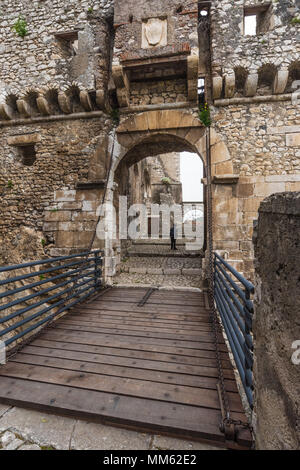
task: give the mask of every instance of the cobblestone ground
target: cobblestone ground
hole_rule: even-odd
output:
[[[219,448],[196,442],[137,432],[89,422],[39,412],[15,407],[10,407],[0,404],[0,450],[218,450]]]
[[[118,286],[125,285],[152,285],[162,287],[186,287],[201,288],[202,284],[201,278],[202,270],[202,259],[199,257],[194,258],[186,257],[180,257],[176,258],[167,256],[161,257],[160,256],[150,257],[131,256],[127,258],[124,258],[121,264],[119,274],[114,277],[113,284]]]

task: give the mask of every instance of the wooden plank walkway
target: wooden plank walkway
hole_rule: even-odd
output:
[[[0,367],[0,402],[126,427],[137,430],[159,433],[198,440],[229,447],[250,447],[251,435],[246,429],[240,434],[239,446],[226,443],[219,427],[221,413],[216,384],[218,379],[213,332],[209,310],[206,308],[204,295],[197,292],[173,291],[155,291],[141,308],[137,305],[148,290],[141,288],[114,288],[91,302],[74,309],[26,346],[5,365]],[[246,420],[224,340],[221,333],[218,338],[230,406],[233,418]]]

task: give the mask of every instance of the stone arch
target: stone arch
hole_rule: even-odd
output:
[[[272,94],[275,80],[277,73],[277,67],[273,64],[268,63],[263,65],[262,65],[258,71],[258,85],[257,94],[264,95]]]
[[[129,167],[148,156],[154,156],[164,153],[188,151],[195,153],[202,159],[204,170],[204,177],[206,172],[206,129],[198,118],[193,113],[181,110],[159,110],[143,112],[129,117],[121,122],[117,129],[109,179],[106,203],[113,203],[116,199],[116,193],[122,194],[127,181],[126,175]],[[233,171],[232,161],[226,144],[215,130],[211,128],[211,151],[212,175],[232,175]],[[115,248],[119,249],[118,245],[114,245],[114,241],[107,240],[105,248],[106,272],[109,277],[115,266]],[[117,185],[114,178],[118,175],[122,175],[124,182]]]
[[[288,71],[288,75],[287,92],[292,92],[299,88],[300,87],[293,83],[299,81],[300,81],[300,60],[292,62],[289,66]]]

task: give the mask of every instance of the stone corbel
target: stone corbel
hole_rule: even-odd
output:
[[[80,102],[83,107],[86,110],[84,111],[88,111],[88,112],[93,110],[93,108],[91,100],[89,94],[86,90],[82,90],[81,92],[80,90]]]
[[[198,73],[199,59],[198,55],[192,55],[187,57],[187,70],[188,92],[188,100],[191,101],[197,101],[198,91]]]
[[[39,97],[38,95],[37,101],[36,99],[38,109],[41,114],[44,115],[51,115],[51,112],[49,104],[45,96],[41,95]]]
[[[110,112],[111,110],[111,109],[107,95],[103,89],[99,89],[97,90],[96,91],[96,103],[98,107],[102,110],[106,112]]]
[[[11,120],[14,118],[14,114],[13,110],[8,104],[4,103],[0,103],[0,117],[5,120]]]
[[[72,112],[72,105],[71,98],[64,92],[59,92],[58,97],[58,101],[61,111],[66,114],[71,114]]]
[[[129,106],[129,102],[130,84],[127,73],[124,70],[123,66],[121,65],[116,65],[112,67],[112,72],[113,78],[117,91],[117,96],[120,108],[121,107],[127,107]]]
[[[225,75],[225,83],[224,90],[225,98],[231,98],[234,96],[235,90],[235,75],[233,74],[229,74]]]
[[[16,105],[19,113],[24,116],[27,117],[31,117],[32,115],[33,114],[29,104],[23,99],[19,99],[16,101]]]
[[[256,73],[252,74],[249,74],[247,77],[245,84],[244,91],[244,95],[248,97],[252,97],[255,96],[257,90],[258,82],[258,74]]]
[[[28,134],[12,136],[8,137],[7,141],[8,145],[18,147],[18,146],[22,146],[33,145],[41,141],[41,135],[36,133],[32,134]]]
[[[215,76],[212,78],[212,82],[213,100],[218,99],[221,97],[223,85],[223,78],[220,76]]]
[[[285,90],[287,85],[289,73],[288,70],[278,70],[276,74],[273,85],[273,93],[276,94],[280,94],[284,93]]]
[[[215,184],[228,184],[232,185],[233,184],[237,184],[239,180],[239,175],[235,174],[225,174],[221,175],[214,175],[212,179],[212,183]]]

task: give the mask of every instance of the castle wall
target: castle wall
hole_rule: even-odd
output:
[[[299,101],[295,97],[295,83],[300,77],[297,7],[295,0],[274,3],[267,9],[264,1],[244,0],[212,1],[205,17],[199,19],[196,0],[184,0],[177,4],[170,0],[67,1],[21,2],[14,0],[5,0],[0,18],[0,113],[1,157],[0,177],[2,197],[1,237],[13,239],[20,225],[27,225],[43,233],[49,253],[61,253],[86,247],[97,205],[102,196],[112,148],[109,132],[118,113],[122,124],[130,122],[127,129],[116,133],[115,162],[120,163],[125,155],[130,164],[149,156],[167,152],[196,151],[206,164],[205,128],[199,120],[197,87],[199,77],[205,78],[205,99],[209,102],[212,121],[211,129],[214,225],[214,248],[223,252],[238,269],[247,275],[253,272],[252,226],[260,201],[266,196],[275,192],[299,189],[300,179],[299,156]],[[257,36],[244,36],[244,13],[257,13],[258,25]],[[12,29],[21,14],[26,21],[28,33],[23,39]],[[36,153],[34,162],[29,167],[24,162],[32,150]],[[123,171],[123,179],[126,183],[127,169],[115,167],[113,171]],[[208,57],[208,30],[211,38],[211,57]],[[113,173],[109,182],[109,191],[114,191]],[[154,141],[141,143],[150,134]],[[116,201],[118,190],[112,198]]]
[[[259,217],[254,239],[256,284],[254,334],[254,349],[255,361],[254,366],[255,386],[255,412],[257,417],[256,430],[256,448],[267,450],[281,450],[298,449],[300,442],[299,417],[299,396],[300,392],[299,381],[300,344],[299,309],[300,305],[299,294],[299,271],[300,192],[289,192],[284,194],[280,193],[264,199],[259,208]]]

